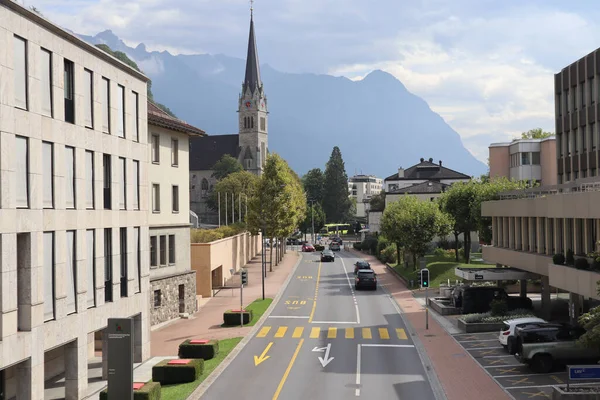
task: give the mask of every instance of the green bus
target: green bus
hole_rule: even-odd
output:
[[[345,223],[346,224],[338,223],[331,223],[326,225],[318,232],[322,236],[328,236],[337,234],[338,235],[345,235],[349,234],[352,230],[352,225]]]

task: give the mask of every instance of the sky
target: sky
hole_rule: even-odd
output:
[[[489,143],[509,140],[534,127],[554,132],[553,75],[571,63],[600,47],[600,11],[595,0],[562,1],[551,0],[254,0],[254,12],[260,60],[281,72],[322,73],[358,80],[376,68],[394,74],[411,92],[421,97],[459,133],[466,147],[480,160],[487,161]],[[148,50],[166,50],[175,54],[211,53],[245,58],[250,2],[246,0],[18,0],[36,7],[48,18],[66,28],[81,34],[93,35],[109,28],[129,45],[146,44]]]

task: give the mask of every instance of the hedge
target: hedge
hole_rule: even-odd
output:
[[[147,382],[143,387],[137,390],[134,390],[134,400],[161,400],[161,384],[157,382]],[[100,392],[100,400],[108,400],[108,396],[107,389]]]
[[[186,340],[179,345],[178,356],[183,359],[201,359],[208,360],[214,358],[218,353],[219,349],[218,340],[211,340],[204,344],[190,343],[193,340]],[[239,317],[238,320],[239,323]]]
[[[171,361],[170,359],[161,361],[152,368],[152,381],[165,385],[184,383],[192,382],[199,378],[202,374],[204,369],[204,359],[190,359],[188,364],[167,364]]]
[[[232,310],[224,312],[223,316],[224,326],[233,326],[240,325],[240,311],[230,311]],[[245,325],[249,323],[252,319],[253,314],[251,310],[243,310],[243,324]]]

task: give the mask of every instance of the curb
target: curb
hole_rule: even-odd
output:
[[[252,339],[270,315],[285,291],[295,273],[303,258],[301,253],[298,253],[299,256],[297,261],[290,273],[274,298],[271,304],[253,328],[238,344],[210,375],[194,390],[187,399],[190,400],[199,400],[209,388],[232,362],[243,349],[248,342]]]

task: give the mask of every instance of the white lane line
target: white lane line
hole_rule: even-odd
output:
[[[356,378],[356,383],[355,396],[360,396],[360,384],[361,364],[361,344],[357,344],[357,357]]]
[[[268,318],[286,319],[309,319],[309,316],[269,316]]]
[[[350,279],[345,265],[344,260],[341,256],[340,259],[342,263],[343,269],[347,279],[351,292],[356,312],[357,319],[357,323],[360,323],[360,317],[358,303],[355,294],[355,292]]]
[[[361,344],[362,347],[384,347],[403,348],[413,348],[416,346],[412,345],[405,345],[387,344]]]
[[[548,373],[546,374],[530,374],[512,375],[495,375],[494,378],[515,378],[522,377],[539,376],[543,376],[556,375],[552,373]]]
[[[490,339],[474,340],[458,341],[460,343],[464,343],[479,342],[496,341],[500,342],[499,341],[497,337],[496,339]]]
[[[353,322],[335,321],[313,321],[310,323],[315,324],[359,324],[359,322]]]

